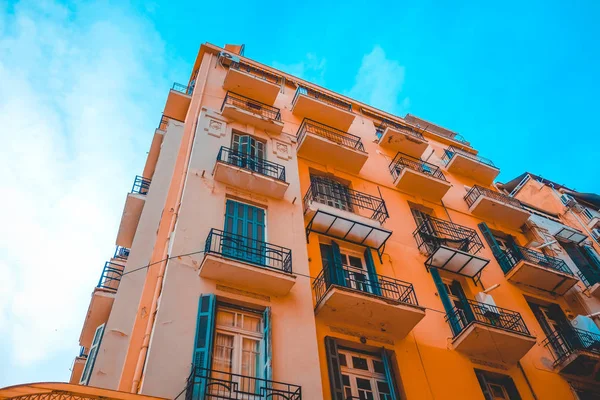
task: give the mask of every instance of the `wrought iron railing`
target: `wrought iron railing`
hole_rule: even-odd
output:
[[[378,275],[370,275],[367,271],[352,266],[344,265],[336,267],[332,267],[325,263],[323,269],[315,279],[313,286],[317,306],[322,301],[328,290],[333,285],[344,287],[356,291],[380,297],[398,302],[417,306],[418,302],[416,296],[413,285],[410,283],[386,276]]]
[[[219,371],[217,370],[193,367],[187,382],[185,400],[302,400],[301,386],[271,380]]]
[[[454,307],[451,312],[446,315],[446,321],[450,324],[454,337],[458,336],[462,331],[472,323],[478,323],[515,333],[531,335],[520,313],[510,310],[472,300],[468,300],[460,307]]]
[[[535,264],[539,266],[548,268],[570,275],[574,275],[565,262],[559,258],[550,256],[538,251],[529,248],[518,246],[513,246],[511,254],[516,262],[523,260]]]
[[[228,148],[223,146],[221,147],[217,157],[217,161],[238,167],[285,182],[286,181],[285,168],[284,166],[268,161],[265,159],[254,156]]]
[[[446,181],[446,179],[439,167],[435,165],[402,153],[397,153],[388,167],[395,181],[405,168],[429,175],[440,180]]]
[[[115,292],[117,291],[124,270],[124,266],[122,265],[110,262],[106,262],[103,269],[99,282],[97,286],[99,288],[106,289]]]
[[[440,246],[444,246],[457,249],[457,250],[473,254],[477,253],[483,248],[483,244],[477,232],[473,229],[444,220],[430,216],[428,216],[414,232],[413,235],[417,243],[419,250],[425,254],[430,255],[434,253]]]
[[[282,80],[281,77],[263,69],[243,62],[238,62],[232,61],[230,65],[230,69],[235,69],[249,74],[257,78],[273,83],[277,84],[281,84]]]
[[[459,148],[454,146],[450,146],[444,150],[444,155],[442,156],[442,160],[446,166],[449,163],[455,154],[459,154],[466,157],[487,165],[497,169],[497,168],[492,161],[488,159]]]
[[[222,105],[221,112],[225,107],[227,105],[231,105],[272,120],[281,121],[281,117],[280,110],[277,108],[238,94],[231,92],[227,92],[226,96]]]
[[[138,175],[137,177],[136,175],[132,188],[131,193],[136,193],[138,194],[145,195],[148,193],[151,182],[151,180]]]
[[[554,364],[558,365],[571,355],[577,352],[588,352],[600,357],[600,335],[595,333],[568,326],[554,331],[545,339],[543,343],[550,351],[554,359]]]
[[[302,142],[306,134],[312,134],[327,139],[340,145],[346,147],[364,152],[366,151],[360,137],[348,133],[320,123],[314,121],[309,119],[304,119],[297,133],[298,144]]]
[[[577,272],[577,274],[580,279],[584,284],[586,288],[590,288],[595,285],[595,284],[600,283],[600,272],[595,271],[588,268],[587,270],[583,271],[581,270]]]
[[[175,82],[172,87],[172,90],[191,96],[193,92],[193,86],[189,86],[181,84]]]
[[[514,198],[505,195],[499,192],[494,191],[490,189],[482,187],[478,185],[474,185],[467,193],[464,198],[470,208],[481,196],[483,196],[491,198],[495,200],[514,207],[522,209],[523,208],[520,202]]]
[[[378,138],[382,138],[381,137],[386,129],[386,128],[390,127],[408,134],[422,141],[426,141],[421,132],[416,131],[414,128],[400,124],[390,120],[383,119],[380,125],[376,129],[376,134]]]
[[[318,100],[329,105],[348,111],[352,112],[352,104],[319,91],[305,87],[299,86],[291,103],[295,105],[300,95],[304,95]]]
[[[115,252],[113,258],[121,260],[127,260],[128,258],[130,253],[130,249],[121,246],[117,246],[115,250]]]
[[[276,270],[288,273],[292,273],[292,253],[290,249],[275,245],[251,238],[212,228],[206,240],[205,247],[205,253],[210,253],[252,264],[262,267]]]
[[[351,189],[344,185],[335,181],[329,179],[318,177],[311,177],[311,184],[304,197],[304,212],[308,209],[310,202],[314,201],[323,204],[329,205],[333,207],[361,215],[363,214],[367,217],[383,224],[389,216],[384,199]]]

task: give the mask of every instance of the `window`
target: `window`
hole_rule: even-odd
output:
[[[589,209],[585,208],[583,210],[584,217],[585,216],[588,221],[588,222],[592,220],[594,218],[594,214]]]
[[[80,380],[79,384],[86,385],[89,383],[90,376],[93,369],[99,348],[104,332],[105,324],[101,324],[103,325],[98,326],[95,332],[89,352],[83,370]]]
[[[511,377],[506,375],[501,374],[488,371],[480,370],[475,369],[475,373],[486,400],[522,400]]]
[[[336,242],[332,241],[331,244],[320,243],[321,260],[324,270],[326,270],[326,277],[328,284],[335,284],[364,292],[381,295],[381,288],[379,284],[373,260],[368,247],[363,254],[351,250],[340,248]]]
[[[265,143],[251,136],[234,132],[232,138],[232,151],[229,155],[229,163],[246,169],[265,174],[265,168],[269,167],[264,163],[265,157]]]
[[[232,200],[227,200],[225,217],[224,230],[225,234],[221,244],[223,254],[249,262],[263,265],[266,261],[265,247],[263,243],[266,239],[266,231],[265,210],[261,208]]]
[[[332,179],[320,176],[311,175],[311,181],[313,200],[332,207],[346,211],[353,212],[352,201],[348,185],[342,183]]]

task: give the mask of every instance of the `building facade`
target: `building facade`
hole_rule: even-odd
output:
[[[81,352],[74,362],[70,384],[162,398],[279,400],[522,399],[600,399],[600,335],[596,313],[600,312],[600,256],[597,196],[578,194],[527,173],[506,184],[493,184],[500,170],[457,133],[412,115],[397,117],[246,58],[242,47],[202,45],[188,83],[171,88],[143,170],[127,196],[113,257],[105,264],[99,284],[94,290],[80,338]]]

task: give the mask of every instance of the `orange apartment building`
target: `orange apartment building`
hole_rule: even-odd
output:
[[[600,196],[580,193],[527,173],[505,184],[493,183],[501,170],[456,133],[410,114],[400,118],[243,57],[243,46],[218,47],[205,43],[200,49],[188,84],[172,86],[143,170],[126,199],[113,257],[105,265],[98,286],[94,289],[80,338],[81,354],[74,361],[70,383],[27,384],[0,389],[0,398],[62,398],[287,400],[514,399],[535,400],[600,398],[600,245]]]

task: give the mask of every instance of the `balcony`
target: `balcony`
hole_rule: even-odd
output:
[[[511,229],[516,230],[520,228],[528,219],[531,214],[523,208],[518,200],[495,191],[482,187],[478,185],[474,185],[467,193],[464,198],[472,214],[488,220],[494,221]]]
[[[282,78],[263,69],[246,63],[232,61],[224,81],[223,88],[227,91],[233,92],[251,98],[268,105],[273,105],[281,89]]]
[[[322,164],[332,165],[334,167],[354,173],[358,173],[362,168],[368,158],[368,154],[365,150],[360,137],[348,133],[334,128],[308,119],[304,119],[297,133],[298,147],[298,155]]]
[[[352,104],[324,93],[308,88],[299,86],[295,94],[292,104],[292,113],[297,116],[312,120],[318,121],[323,124],[333,127],[342,131],[348,131],[354,120],[355,116],[352,112]]]
[[[600,271],[595,270],[588,266],[586,267],[578,266],[579,271],[577,274],[579,278],[584,284],[586,288],[590,295],[600,299]]]
[[[536,343],[536,338],[531,335],[522,318],[520,313],[491,305],[467,299],[467,303],[460,309],[455,307],[451,313],[446,315],[446,320],[449,324],[453,333],[452,346],[455,350],[475,358],[493,361],[501,361],[508,364],[516,364]]]
[[[111,292],[116,292],[118,288],[124,269],[123,265],[111,262],[106,262],[103,269],[97,288],[105,290]]]
[[[80,380],[87,358],[87,354],[85,354],[85,348],[82,346],[80,349],[80,353],[74,360],[71,370],[71,376],[69,380],[69,384],[78,384]]]
[[[388,167],[394,180],[394,185],[403,192],[409,193],[423,198],[427,200],[438,202],[447,192],[451,186],[439,168],[434,165],[402,153],[398,153]]]
[[[444,152],[442,159],[448,171],[454,173],[469,177],[484,185],[491,185],[501,171],[494,165],[492,161],[455,146],[449,146]]]
[[[227,92],[226,96],[222,105],[221,114],[226,117],[237,121],[243,124],[252,125],[260,129],[276,134],[281,134],[284,125],[281,119],[281,115],[279,109],[252,99],[247,97],[242,96],[232,92]]]
[[[333,325],[338,324],[385,334],[399,340],[405,337],[425,315],[425,308],[419,306],[412,284],[388,277],[379,275],[370,278],[365,270],[346,265],[335,267],[325,266],[312,284],[316,299],[315,315]]]
[[[190,104],[193,91],[193,87],[184,85],[178,83],[174,83],[168,95],[163,114],[181,121],[185,121],[188,109]]]
[[[587,223],[588,228],[591,230],[596,229],[600,229],[600,214],[598,211],[587,209],[589,208],[584,208],[582,214],[584,217]]]
[[[413,235],[420,251],[428,257],[425,263],[427,268],[436,268],[473,278],[479,277],[484,267],[491,261],[475,255],[484,247],[476,230],[433,217],[428,217],[415,231]]]
[[[217,229],[211,229],[206,241],[204,257],[198,273],[201,277],[226,283],[242,288],[263,292],[270,295],[281,296],[288,294],[295,283],[296,278],[292,273],[292,255],[290,249],[231,233],[227,233]]]
[[[194,366],[187,382],[185,400],[275,400],[279,399],[284,400],[302,400],[301,386],[254,377],[241,375],[195,367]]]
[[[225,147],[221,147],[217,157],[217,161],[213,173],[214,179],[223,183],[256,193],[280,199],[283,197],[289,185],[286,181],[285,168],[278,164]]]
[[[127,196],[117,236],[116,245],[127,248],[131,248],[133,240],[145,202],[145,196],[148,194],[151,182],[149,179],[140,176],[136,176],[131,192]]]
[[[569,326],[553,332],[543,343],[553,356],[555,369],[560,373],[577,376],[583,378],[589,378],[600,382],[600,335],[595,333],[575,328]]]
[[[416,158],[420,158],[428,147],[428,143],[421,133],[411,127],[402,125],[392,121],[384,119],[376,130],[376,134],[379,140],[378,144],[382,147],[409,155]]]
[[[563,295],[578,282],[578,280],[563,260],[545,254],[528,248],[518,246],[514,246],[500,255],[500,265],[507,279],[512,282],[536,288],[545,291]]]

